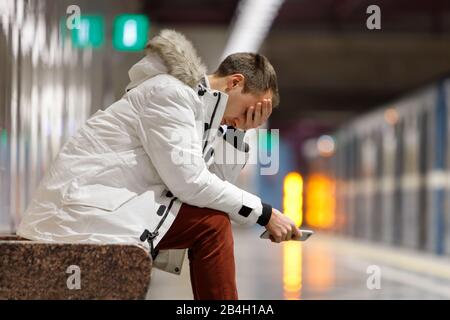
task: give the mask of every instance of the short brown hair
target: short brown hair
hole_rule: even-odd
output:
[[[238,73],[243,74],[246,80],[244,86],[243,92],[260,93],[264,93],[271,89],[272,95],[272,106],[274,107],[278,106],[280,100],[279,96],[276,72],[267,58],[263,55],[255,53],[248,53],[245,52],[241,53],[236,53],[228,55],[221,63],[214,74],[220,77],[222,77]]]

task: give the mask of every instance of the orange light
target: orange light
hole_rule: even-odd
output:
[[[288,173],[284,179],[283,198],[283,210],[284,214],[291,218],[296,224],[299,228],[302,224],[303,216],[302,217],[303,195],[303,181],[302,176],[296,172],[292,172]]]
[[[322,174],[311,174],[308,179],[306,191],[306,221],[311,226],[324,229],[332,227],[335,221],[335,181],[327,176]]]

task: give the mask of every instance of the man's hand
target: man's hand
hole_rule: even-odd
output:
[[[281,242],[290,240],[294,238],[301,238],[301,232],[300,232],[292,219],[286,216],[279,211],[273,207],[271,217],[268,223],[265,227],[270,234],[270,238],[272,242],[280,243]]]
[[[245,119],[240,119],[236,121],[236,127],[241,129],[246,130],[259,127],[262,124],[267,120],[272,112],[272,103],[271,99],[265,99],[261,102],[258,102],[256,106],[250,106],[247,110]]]

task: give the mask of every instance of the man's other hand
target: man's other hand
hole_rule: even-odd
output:
[[[292,239],[301,237],[301,233],[298,229],[294,221],[290,218],[279,211],[273,207],[271,217],[268,223],[265,227],[270,234],[270,238],[272,242],[279,243],[283,241],[287,241]]]

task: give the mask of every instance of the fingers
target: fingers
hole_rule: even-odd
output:
[[[253,117],[254,107],[252,106],[247,109],[246,121],[245,125],[246,129],[248,129],[252,128],[253,122]]]
[[[292,236],[292,232],[286,227],[284,227],[279,230],[279,231],[275,233],[274,238],[275,242],[279,243],[285,241],[291,240]]]
[[[262,105],[262,115],[261,119],[262,123],[266,121],[269,117],[272,112],[272,103],[271,99],[264,99]]]
[[[297,228],[295,224],[291,224],[291,225],[284,227],[286,228],[281,229],[279,233],[274,237],[274,242],[280,243],[278,242],[288,241],[301,238],[301,231]]]
[[[292,231],[288,231],[285,238],[285,241],[287,241],[291,240],[293,236],[293,232]]]
[[[257,102],[256,106],[251,106],[247,109],[245,119],[245,123],[244,125],[245,129],[257,128],[264,123],[268,119],[272,112],[272,103],[271,99],[265,99],[261,102]]]
[[[297,239],[301,238],[302,235],[300,230],[295,226],[293,226],[293,239]]]
[[[258,104],[257,102],[256,108],[254,114],[253,126],[256,128],[257,127],[261,124],[262,124],[261,120],[262,116],[262,104],[260,101]]]
[[[273,233],[275,234],[270,235],[270,237],[271,241],[277,243],[281,243],[283,240],[283,234],[280,229],[280,231]]]
[[[301,237],[301,233],[292,219],[286,216],[274,208],[272,208],[272,215],[270,220],[266,228],[270,233],[270,238],[272,242],[281,243],[279,242],[288,241],[293,239],[297,239]]]

